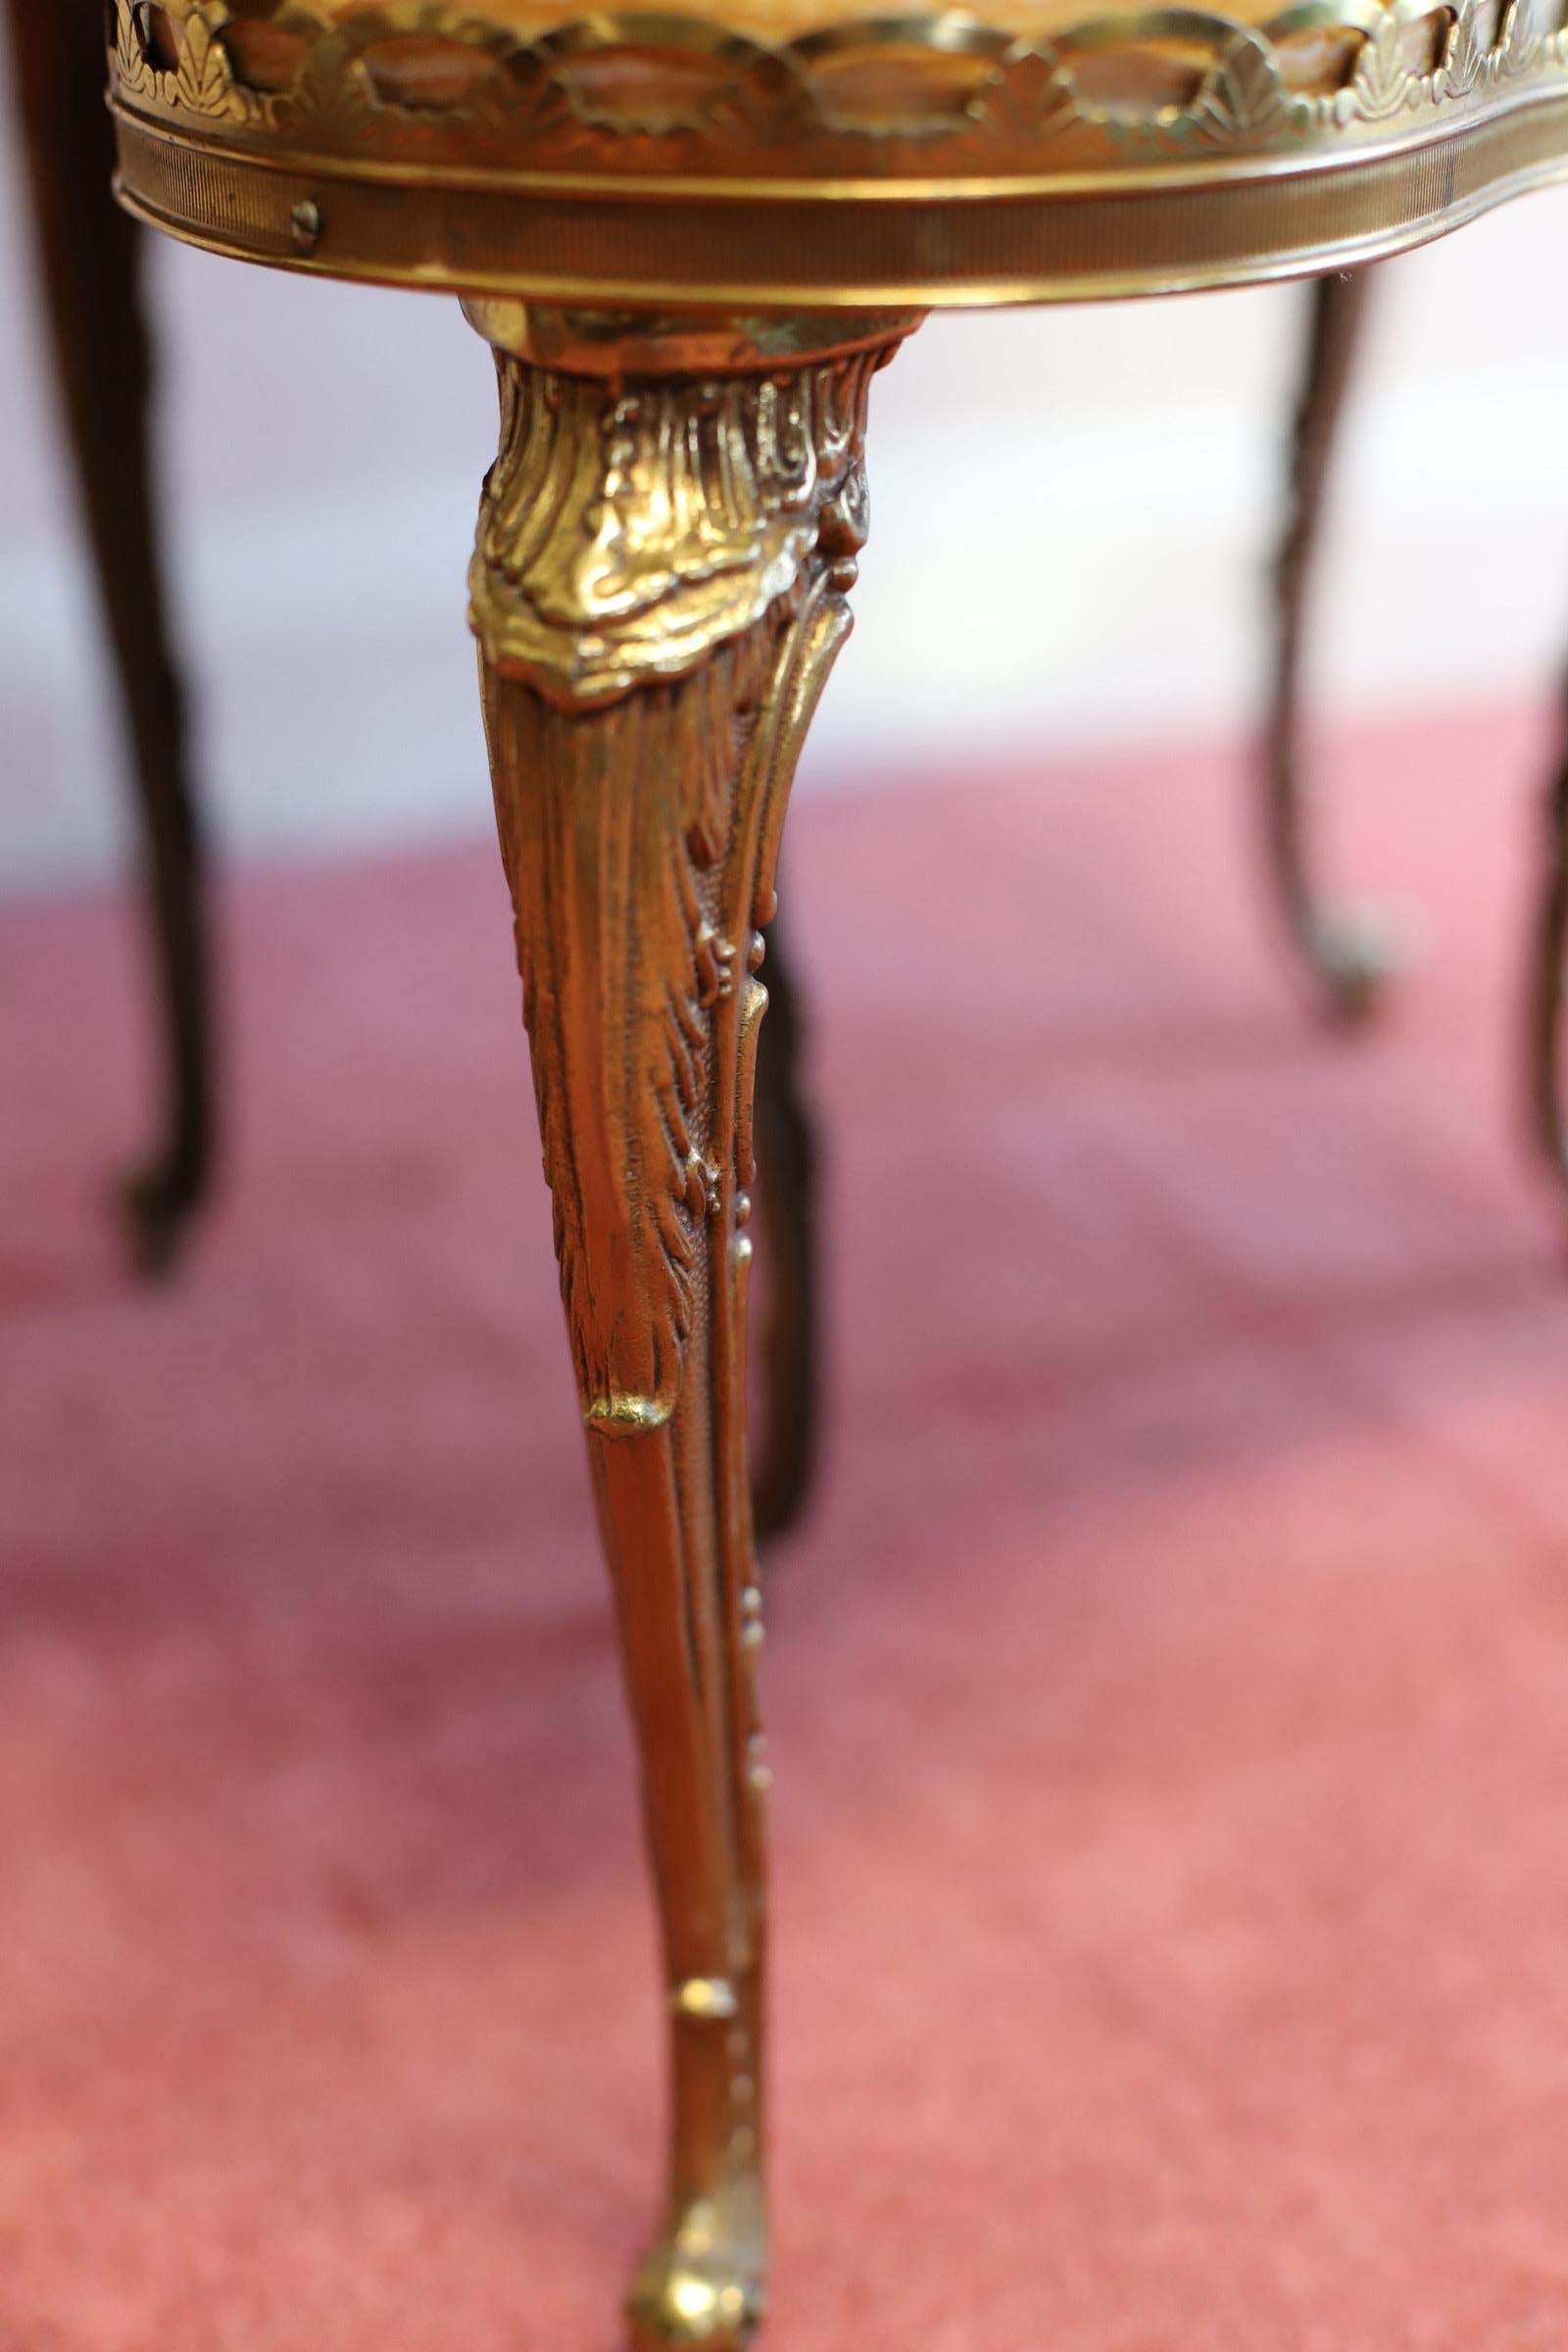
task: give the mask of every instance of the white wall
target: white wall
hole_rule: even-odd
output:
[[[858,597],[859,634],[831,690],[804,781],[820,784],[996,749],[1235,729],[1251,711],[1257,667],[1260,566],[1278,511],[1280,436],[1305,298],[1290,287],[1153,305],[932,321],[878,385],[872,451],[875,528]],[[477,482],[492,448],[493,391],[486,356],[448,304],[303,282],[166,248],[156,288],[165,343],[164,462],[183,617],[202,697],[211,793],[229,843],[248,851],[420,835],[489,822],[462,589]],[[1568,644],[1568,440],[1556,423],[1568,381],[1568,306],[1553,300],[1567,193],[1538,198],[1386,270],[1364,394],[1355,406],[1325,585],[1321,678],[1337,709],[1485,699],[1540,689]],[[14,146],[0,142],[0,885],[101,872],[118,854],[121,808],[91,620],[35,328]]]

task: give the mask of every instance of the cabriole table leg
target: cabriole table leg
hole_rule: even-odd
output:
[[[1337,445],[1339,423],[1361,337],[1372,273],[1365,269],[1323,277],[1313,285],[1306,362],[1293,427],[1290,509],[1275,566],[1275,639],[1264,763],[1264,843],[1269,875],[1286,931],[1324,1008],[1332,1018],[1350,1025],[1373,1011],[1396,961],[1385,925],[1375,908],[1325,903],[1315,887],[1307,820],[1311,788],[1302,768],[1300,679],[1305,608],[1316,565],[1325,492]]]
[[[24,127],[40,272],[60,396],[109,644],[129,730],[150,934],[164,1024],[164,1142],[123,1190],[137,1258],[149,1273],[167,1268],[211,1185],[214,1154],[213,989],[201,827],[187,755],[184,698],[172,652],[153,476],[149,408],[151,345],[141,298],[142,233],[112,198],[115,135],[103,103],[102,10],[87,0],[10,1],[9,30]]]
[[[756,1115],[760,1208],[767,1278],[761,1336],[765,1411],[751,1479],[757,1540],[763,1544],[795,1528],[808,1500],[815,1471],[823,1408],[822,1340],[819,1306],[819,1153],[815,1123],[802,1072],[804,1018],[792,949],[787,956],[782,917],[768,932],[769,1015],[760,1043]]]
[[[1568,1191],[1568,1118],[1564,1099],[1564,996],[1568,978],[1568,699],[1565,695],[1563,721],[1565,746],[1545,799],[1543,848],[1544,857],[1539,912],[1534,935],[1528,1049],[1528,1079],[1532,1121],[1545,1164],[1562,1187]]]
[[[865,527],[862,434],[869,379],[909,320],[767,327],[768,359],[738,326],[707,334],[526,315],[514,304],[472,304],[469,316],[498,347],[502,454],[487,482],[470,583],[501,842],[511,889],[562,1287],[644,1778],[646,1821],[662,1922],[673,2065],[666,2222],[633,2287],[630,2310],[637,2346],[742,2346],[761,2317],[766,2253],[761,2178],[764,1758],[752,1677],[761,1628],[747,1485],[744,1345],[755,1051],[766,995],[758,977],[786,795],[808,722],[850,621],[845,600]]]

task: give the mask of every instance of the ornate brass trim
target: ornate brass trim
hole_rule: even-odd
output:
[[[749,631],[793,584],[810,552],[831,542],[847,555],[863,539],[864,478],[859,454],[866,390],[878,354],[863,354],[777,377],[641,381],[609,400],[594,377],[504,368],[502,454],[488,480],[470,581],[471,621],[490,667],[566,705],[604,703],[646,683],[688,675],[718,644]]]
[[[1100,14],[1034,41],[957,12],[849,23],[772,47],[711,20],[634,13],[581,19],[527,38],[490,19],[418,0],[393,0],[329,24],[287,0],[236,15],[220,0],[116,0],[115,84],[120,104],[246,145],[257,138],[320,161],[457,171],[470,178],[512,170],[612,180],[728,177],[745,181],[859,178],[933,181],[1184,164],[1201,172],[1242,157],[1293,162],[1353,138],[1454,122],[1523,87],[1568,76],[1568,44],[1558,1],[1304,0],[1255,27],[1208,8],[1146,8]]]
[[[1102,15],[1034,44],[958,15],[842,26],[771,49],[702,19],[608,16],[533,36],[443,0],[391,0],[329,25],[293,1],[117,0],[114,82],[124,200],[149,222],[222,252],[334,275],[592,308],[883,310],[1126,295],[1310,272],[1395,253],[1568,171],[1568,0],[1299,0],[1258,27],[1189,8]]]

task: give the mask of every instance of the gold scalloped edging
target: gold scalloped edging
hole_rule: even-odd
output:
[[[604,176],[941,178],[1312,155],[1361,137],[1422,132],[1568,74],[1568,28],[1544,27],[1527,0],[1461,0],[1457,8],[1398,0],[1302,0],[1258,28],[1193,8],[1102,16],[1033,43],[960,15],[846,24],[772,48],[703,19],[644,15],[593,18],[524,40],[511,27],[426,0],[398,0],[330,24],[288,0],[236,15],[220,0],[118,0],[114,73],[119,101],[241,145],[285,143],[291,156],[486,172],[511,169]]]

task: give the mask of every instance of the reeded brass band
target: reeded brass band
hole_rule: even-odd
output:
[[[877,187],[866,202],[832,188],[740,198],[700,184],[646,195],[417,184],[398,187],[188,144],[131,119],[121,119],[122,192],[130,209],[157,226],[218,252],[345,277],[567,303],[954,307],[1147,294],[1306,274],[1395,253],[1458,225],[1510,197],[1568,174],[1568,92],[1452,133],[1314,169],[1064,194],[1050,187],[977,195]],[[304,209],[320,225],[310,250],[302,250],[298,222]]]

